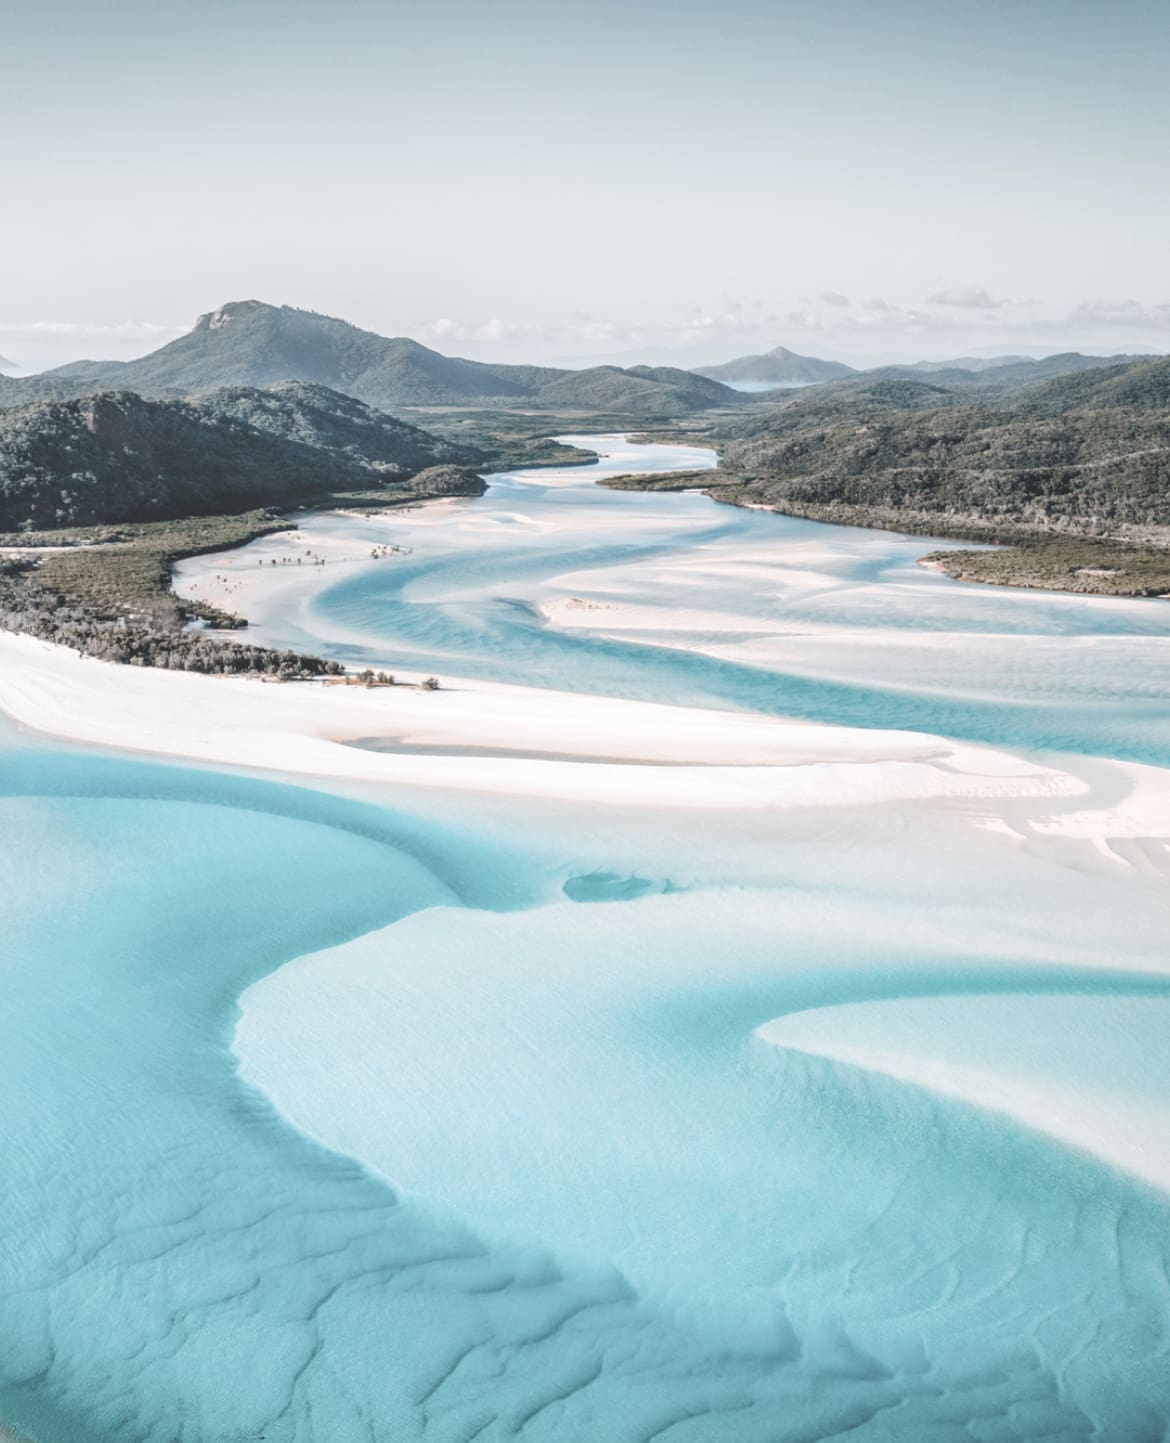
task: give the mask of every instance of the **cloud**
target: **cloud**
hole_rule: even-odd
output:
[[[807,308],[805,309],[789,311],[784,318],[784,322],[787,326],[806,331],[812,331],[821,330],[823,323],[823,319],[819,312]]]
[[[189,329],[189,324],[164,324],[148,321],[132,320],[109,322],[60,319],[5,320],[0,316],[0,351],[20,356],[22,365],[18,369],[34,372],[85,356],[109,359],[128,359],[154,350],[183,334]]]
[[[837,307],[844,307],[850,305],[850,298],[846,295],[836,291],[830,290],[825,290],[819,293],[819,299],[825,303]]]
[[[1049,352],[1061,350],[1170,350],[1170,304],[1093,300],[1071,305],[1016,298],[987,308],[981,288],[967,288],[978,293],[979,304],[933,301],[916,305],[880,296],[839,305],[820,296],[775,302],[723,295],[705,303],[681,303],[675,312],[651,316],[581,310],[540,319],[439,317],[406,331],[442,351],[486,359],[588,366],[603,360],[620,364],[657,359],[690,366],[760,352],[782,343],[817,355],[908,360],[965,353]]]
[[[975,285],[964,285],[947,288],[928,297],[926,304],[959,308],[991,310],[1005,306],[1007,302],[992,296],[984,287]]]
[[[524,326],[495,317],[480,321],[469,322],[447,317],[441,317],[424,323],[419,328],[419,335],[436,342],[496,342],[526,339],[542,339],[540,328]]]
[[[11,323],[0,321],[0,334],[22,336],[73,337],[91,337],[97,339],[140,340],[155,340],[184,333],[188,326],[164,325],[151,322],[128,321],[117,323],[102,323],[54,320],[36,320]]]
[[[1145,330],[1170,330],[1170,303],[1148,305],[1132,299],[1118,302],[1097,300],[1082,302],[1069,314],[1067,324],[1072,327],[1095,329],[1108,328],[1133,328]]]

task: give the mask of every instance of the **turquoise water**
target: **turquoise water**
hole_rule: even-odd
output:
[[[806,522],[712,503],[698,494],[650,495],[605,491],[584,467],[546,483],[531,472],[498,479],[484,499],[461,506],[441,528],[403,523],[389,534],[413,550],[390,565],[371,565],[315,593],[309,606],[256,627],[257,638],[310,648],[322,644],[354,666],[379,665],[699,706],[729,707],[853,726],[912,729],[1016,748],[1043,748],[1170,764],[1170,605],[1021,592],[954,582],[917,566],[915,558],[946,543]],[[696,628],[672,633],[668,646],[652,631],[605,635],[605,612],[598,613],[597,632],[566,631],[543,623],[538,606],[579,588],[598,601],[632,602],[668,616],[679,606],[700,607],[723,624],[718,634]],[[621,448],[608,471],[669,469],[675,448]],[[387,537],[387,523],[322,518],[318,532],[372,543]],[[756,649],[737,657],[709,655],[710,645],[755,639]],[[760,632],[787,644],[779,660],[759,650]],[[692,450],[683,457],[698,468],[711,454]],[[746,556],[746,570],[728,565]]]
[[[1158,877],[1087,869],[950,824],[926,807],[845,817],[673,815],[371,791],[364,796],[45,743],[0,731],[3,1188],[0,1198],[0,1417],[39,1443],[533,1439],[588,1443],[1096,1439],[1152,1443],[1170,1428],[1168,1209],[1164,1193],[989,1110],[770,1042],[757,1031],[770,1020],[844,1004],[937,1006],[954,1032],[971,997],[965,1048],[1004,1076],[1067,1077],[1126,1107],[1160,1108],[1170,1082],[1163,979],[1166,883]],[[859,725],[934,707],[932,731],[1114,756],[1157,757],[1165,723],[1165,619],[1160,607],[1001,595],[923,575],[897,538],[798,527],[687,497],[644,498],[543,487],[518,481],[505,509],[539,523],[559,507],[567,535],[504,545],[489,517],[502,486],[458,514],[489,516],[480,552],[433,526],[402,569],[374,568],[319,596],[304,627],[336,626],[363,654],[433,659],[436,669],[681,701],[752,705],[749,683],[780,713],[789,694],[807,697],[807,716],[851,696]],[[703,609],[775,617],[802,642],[786,670],[591,636],[560,637],[533,610],[555,585],[667,605],[679,547],[702,547],[712,573],[776,535],[825,546],[815,586],[729,572],[703,586]],[[575,513],[644,516],[630,549]],[[1048,997],[1066,1051],[1035,1045]],[[903,648],[906,634],[947,636],[940,655]],[[676,577],[676,605],[694,606],[694,581]],[[1103,1016],[1114,1046],[1095,1048]],[[1092,705],[1073,701],[1092,675]]]

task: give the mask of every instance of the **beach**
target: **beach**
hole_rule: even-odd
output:
[[[549,1440],[597,1428],[622,1439],[772,1440],[780,1416],[826,1439],[851,1416],[877,1441],[887,1412],[933,1438],[947,1417],[1011,1416],[1026,1390],[1056,1437],[1084,1418],[1116,1438],[1163,1393],[1160,1356],[1099,1320],[1165,1305],[1165,1272],[1152,1265],[1167,1218],[1164,891],[1170,866],[1170,786],[1161,695],[1169,636],[1140,604],[995,595],[920,571],[912,542],[718,507],[704,498],[603,492],[582,471],[500,476],[485,497],[372,516],[317,513],[242,549],[181,564],[180,591],[245,613],[252,638],[394,672],[395,685],[272,682],[109,665],[24,636],[0,635],[9,835],[10,1005],[28,1020],[4,1065],[4,1087],[27,1098],[14,1148],[24,1201],[5,1226],[29,1235],[5,1320],[24,1374],[55,1379],[44,1437],[133,1415],[145,1437],[192,1419],[205,1437],[272,1430],[322,1407],[372,1409],[404,1438],[463,1436],[487,1415]],[[663,469],[663,449],[592,437],[612,469]],[[1058,1318],[1023,1359],[1013,1347],[1019,1319]],[[65,1154],[89,1204],[54,1189],[53,1159]],[[263,1386],[254,1385],[257,1320],[264,1320]],[[205,1344],[225,1386],[206,1387]],[[85,1261],[73,1263],[79,1205]],[[60,1280],[45,1290],[46,1248]]]

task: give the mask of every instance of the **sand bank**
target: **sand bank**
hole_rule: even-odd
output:
[[[873,731],[794,723],[744,713],[706,710],[476,682],[452,682],[436,693],[407,686],[374,689],[313,683],[266,684],[250,678],[211,678],[187,673],[113,666],[25,636],[0,635],[0,708],[28,728],[64,738],[166,756],[318,777],[684,808],[853,805],[912,800],[1070,799],[1086,795],[1085,783],[1069,773],[996,750],[905,732]],[[620,763],[535,759],[532,753],[620,759]],[[367,748],[372,737],[409,746],[405,754]],[[628,765],[638,761],[676,764],[670,767]]]
[[[793,1014],[760,1028],[760,1035],[772,1044],[883,1074],[1006,1116],[1160,1187],[1170,1191],[1170,1133],[1166,1126],[1161,1048],[1170,1016],[1170,1000],[1163,996],[1090,994],[1053,994],[926,997],[857,1003]]]

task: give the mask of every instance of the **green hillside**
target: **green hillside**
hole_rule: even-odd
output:
[[[288,502],[315,493],[383,486],[435,465],[474,466],[479,455],[319,386],[289,384],[267,391],[246,387],[227,387],[195,401],[151,401],[128,391],[101,392],[76,400],[43,402],[0,412],[0,530],[11,531],[214,514]]]

